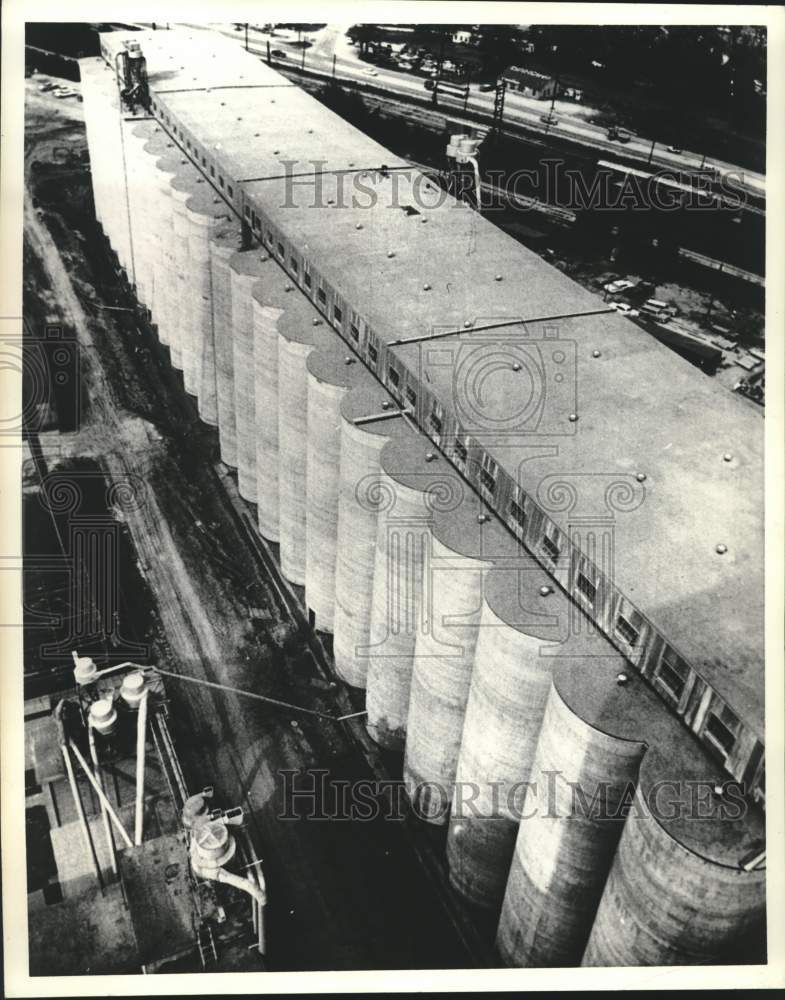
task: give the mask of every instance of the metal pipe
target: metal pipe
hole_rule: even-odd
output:
[[[253,840],[249,833],[244,832],[243,836],[246,846],[247,853],[251,858],[251,863],[249,875],[253,875],[266,902],[266,886],[260,860],[257,856]],[[263,955],[266,949],[264,914],[264,905],[259,903],[255,928],[257,935],[257,942],[259,953]]]
[[[115,811],[104,794],[78,748],[71,739],[70,747],[77,759],[97,794],[99,799],[105,806],[109,815],[122,837],[128,848],[133,847],[133,844]]]
[[[61,746],[71,790],[82,831],[95,868],[97,878],[102,891],[104,891],[105,885],[98,858],[87,821],[67,745],[64,741]]]
[[[264,930],[264,907],[266,903],[266,892],[264,887],[248,879],[228,871],[224,868],[215,869],[205,868],[192,864],[194,874],[198,877],[223,883],[251,895],[257,906],[257,942],[260,954],[264,954],[266,944]]]
[[[146,744],[146,734],[148,707],[148,693],[147,689],[143,694],[139,704],[137,722],[136,788],[135,809],[135,835],[134,839],[137,846],[142,844],[144,807],[145,754]]]
[[[118,868],[117,864],[115,844],[110,821],[103,800],[100,801],[103,825],[108,847],[111,866],[115,876],[118,876]],[[90,725],[88,728],[90,752],[93,765],[100,788],[105,793],[105,789],[103,778],[98,759],[95,737],[94,728]]]

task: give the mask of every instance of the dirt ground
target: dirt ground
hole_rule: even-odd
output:
[[[260,572],[216,472],[217,444],[215,431],[201,424],[164,352],[124,308],[119,288],[94,230],[80,103],[64,106],[34,89],[41,77],[28,81],[25,213],[25,310],[32,327],[54,317],[78,336],[85,405],[80,426],[61,443],[51,430],[45,437],[50,470],[64,457],[91,456],[110,480],[137,474],[145,484],[144,501],[122,516],[139,571],[152,600],[152,659],[168,670],[255,691],[307,708],[340,715],[333,687],[317,664],[295,624],[283,614],[271,581]],[[412,840],[428,838],[428,831],[411,832],[409,822],[313,822],[279,819],[285,805],[282,770],[326,767],[330,779],[373,779],[374,773],[345,726],[174,680],[168,682],[184,769],[192,789],[214,783],[228,803],[242,804],[250,815],[260,846],[270,896],[268,962],[272,969],[442,968],[470,966],[474,961],[451,919],[439,873],[429,875]]]

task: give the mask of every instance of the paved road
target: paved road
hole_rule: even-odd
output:
[[[765,176],[729,163],[688,151],[673,153],[661,144],[652,145],[652,140],[636,136],[624,145],[607,139],[607,129],[585,121],[573,104],[557,101],[555,109],[557,124],[549,127],[540,118],[549,111],[550,102],[527,98],[509,91],[505,97],[505,120],[533,128],[544,135],[549,134],[630,159],[637,159],[653,167],[677,169],[687,171],[701,168],[716,169],[720,175],[729,177],[735,186],[756,196],[765,197]],[[332,76],[335,56],[335,78],[364,82],[400,94],[422,97],[426,94],[423,77],[386,68],[380,68],[360,60],[356,48],[350,45],[345,33],[350,26],[349,22],[329,25],[312,36],[314,44],[305,51],[305,69]],[[268,40],[271,48],[287,53],[286,59],[278,59],[279,64],[295,69],[302,65],[302,50],[284,35],[269,36],[258,29],[249,28],[249,51],[266,58]],[[493,112],[494,94],[480,91],[478,85],[472,85],[466,108],[489,115]],[[190,28],[198,27],[208,30],[217,30],[244,45],[245,34],[226,26],[187,24]],[[443,107],[464,108],[464,102],[441,93],[438,100]]]

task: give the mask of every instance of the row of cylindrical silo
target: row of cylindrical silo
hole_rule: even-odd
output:
[[[259,246],[243,247],[240,224],[204,177],[155,122],[124,122],[105,130],[122,158],[106,153],[102,123],[119,114],[100,70],[88,65],[85,105],[97,216],[206,423],[217,427],[221,460],[237,472],[239,494],[256,508],[259,533],[279,546],[281,573],[302,588],[317,629],[332,634],[336,673],[350,686],[365,690],[368,732],[382,747],[403,753],[403,776],[413,806],[424,821],[448,826],[446,858],[452,887],[471,906],[499,915],[497,948],[508,965],[645,964],[718,961],[731,940],[759,921],[765,904],[763,871],[742,869],[734,862],[754,840],[754,822],[721,822],[721,797],[696,825],[652,809],[648,791],[662,778],[720,774],[606,640],[588,629],[587,621],[433,445],[272,258]],[[109,194],[118,175],[122,177],[129,225]]]

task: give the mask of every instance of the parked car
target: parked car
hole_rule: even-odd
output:
[[[606,292],[613,294],[621,292],[634,286],[635,282],[628,279],[618,279],[604,285],[603,288]]]
[[[673,145],[669,145],[667,148],[668,152],[679,155],[683,154],[683,150]]]
[[[484,83],[480,84],[479,89],[482,92],[486,92],[495,91],[498,85],[497,82],[492,82],[490,83]]]
[[[540,116],[540,120],[545,124],[550,126],[554,126],[558,124],[559,120],[555,115],[551,114],[547,114]]]
[[[607,134],[607,138],[611,140],[618,141],[625,144],[629,142],[632,137],[632,133],[621,127],[616,125],[609,127]]]
[[[630,317],[636,317],[640,315],[639,311],[628,304],[624,302],[610,302],[609,307],[623,315]]]
[[[270,52],[272,56],[278,58],[283,59],[287,58],[287,53],[282,50],[278,49],[274,49]]]

